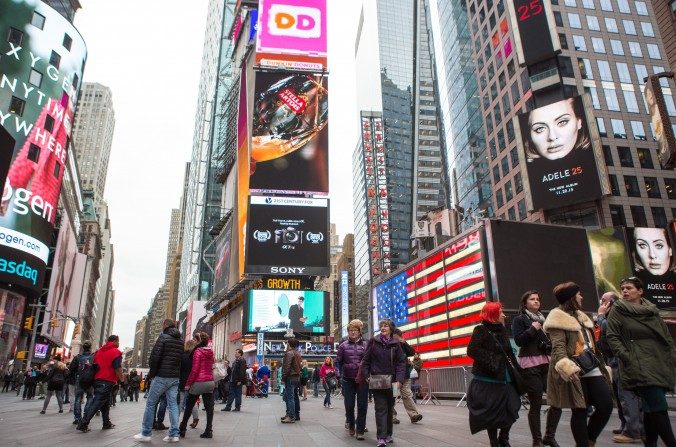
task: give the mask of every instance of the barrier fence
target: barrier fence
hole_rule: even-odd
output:
[[[418,380],[423,397],[422,404],[425,405],[431,403],[435,405],[439,404],[438,397],[451,398],[461,398],[456,406],[459,406],[465,402],[468,386],[471,379],[471,374],[468,368],[463,366],[457,367],[449,367],[429,369],[423,369]]]

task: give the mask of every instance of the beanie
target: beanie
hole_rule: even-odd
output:
[[[580,288],[576,283],[571,283],[564,287],[557,287],[555,290],[555,296],[557,300],[560,304],[564,304],[572,298],[575,297],[580,290]]]

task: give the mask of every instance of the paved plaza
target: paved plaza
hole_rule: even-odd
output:
[[[189,429],[187,436],[180,443],[186,445],[293,447],[320,446],[340,447],[345,446],[375,446],[375,425],[372,403],[368,409],[366,441],[357,441],[344,430],[343,400],[334,398],[334,410],[323,408],[321,398],[309,397],[307,401],[301,403],[301,422],[293,424],[281,424],[279,420],[285,411],[280,396],[272,395],[267,399],[245,399],[240,413],[219,411],[224,405],[217,405],[213,439],[202,439],[198,436],[203,430],[206,416],[202,410],[198,429]],[[113,430],[100,430],[101,420],[97,416],[90,425],[91,432],[84,434],[76,431],[72,423],[72,413],[59,414],[55,399],[51,402],[46,415],[39,415],[43,400],[23,401],[12,393],[2,393],[0,397],[0,446],[68,446],[120,446],[149,445],[135,442],[132,437],[139,432],[145,400],[141,398],[138,403],[119,402],[111,410],[111,419],[116,426]],[[464,407],[456,408],[456,401],[442,401],[441,405],[419,406],[424,418],[419,424],[411,424],[405,414],[402,403],[398,403],[397,408],[402,423],[394,427],[395,446],[487,446],[488,442],[485,432],[473,436],[469,434],[467,411]],[[519,419],[512,430],[511,445],[529,447],[531,443],[525,410],[521,410]],[[570,412],[565,410],[557,438],[562,447],[574,446],[568,423]],[[611,430],[620,424],[615,413],[596,446],[613,446]],[[164,446],[162,439],[167,433],[155,431],[151,444]],[[675,416],[672,412],[672,424],[676,426]]]

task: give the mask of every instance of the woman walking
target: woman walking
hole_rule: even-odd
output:
[[[676,440],[672,430],[665,393],[674,389],[675,382],[676,358],[673,340],[655,305],[643,298],[644,289],[642,281],[637,277],[625,279],[620,284],[622,299],[615,302],[613,310],[609,314],[607,324],[607,340],[613,352],[619,360],[620,376],[622,388],[633,391],[642,399],[643,419],[646,438],[645,446],[656,447],[659,436],[667,447],[676,447]]]
[[[336,360],[341,369],[342,390],[344,398],[346,421],[345,427],[349,432],[350,436],[356,436],[356,440],[363,440],[368,406],[368,384],[363,380],[357,380],[359,367],[366,350],[367,344],[363,339],[361,333],[364,324],[361,320],[355,319],[348,324],[348,338],[339,345],[337,353]],[[355,420],[355,402],[357,406],[357,415]]]
[[[328,355],[321,367],[320,372],[320,377],[325,391],[324,406],[326,408],[333,409],[331,402],[331,394],[333,387],[330,386],[330,382],[331,380],[335,381],[335,369],[332,358]]]
[[[487,429],[491,447],[510,447],[509,434],[511,427],[518,417],[520,405],[520,397],[513,383],[514,378],[509,365],[516,367],[517,361],[512,350],[504,323],[505,315],[502,310],[502,304],[498,302],[487,302],[481,310],[482,323],[475,327],[466,352],[474,361],[472,369],[473,378],[468,388],[467,400],[470,430],[473,435]]]
[[[209,336],[204,332],[198,332],[195,337],[197,342],[193,355],[191,371],[189,375],[184,388],[189,391],[183,418],[179,428],[179,433],[180,437],[185,437],[188,420],[200,394],[207,414],[207,420],[205,430],[200,436],[202,438],[213,438],[212,428],[214,405],[214,393],[215,383],[213,377],[214,354],[210,346],[208,346]]]
[[[67,369],[65,364],[61,362],[61,356],[58,354],[54,356],[52,361],[50,361],[44,374],[44,381],[47,385],[46,397],[40,414],[45,414],[47,408],[51,399],[52,395],[56,395],[59,408],[59,413],[63,413],[63,390],[66,380]]]
[[[550,360],[551,344],[547,336],[542,329],[545,319],[544,315],[540,312],[540,298],[537,291],[531,290],[523,294],[520,305],[521,312],[512,322],[512,332],[516,345],[519,346],[518,360],[523,372],[523,377],[528,386],[527,394],[530,405],[528,416],[528,421],[533,441],[533,447],[540,447],[544,445],[558,447],[555,437],[556,430],[561,416],[561,409],[556,407],[550,407],[547,413],[545,436],[542,438],[540,417],[543,398],[543,393],[547,388],[547,378]]]
[[[193,339],[186,342],[184,346],[184,351],[182,355],[179,382],[180,402],[179,409],[185,413],[187,402],[190,394],[186,388],[186,384],[191,373],[193,364],[193,353],[199,341]],[[196,428],[199,421],[199,412],[198,405],[193,405],[192,412],[193,422],[190,424],[191,428]]]
[[[578,285],[572,282],[566,282],[556,286],[553,292],[560,305],[549,313],[543,326],[545,332],[549,335],[552,346],[551,360],[548,373],[547,392],[547,400],[550,405],[559,408],[571,408],[572,412],[570,425],[577,447],[593,447],[611,415],[613,406],[610,385],[610,379],[604,362],[595,342],[593,322],[582,312],[583,298]],[[591,405],[595,408],[587,422],[588,410]]]
[[[393,440],[393,421],[394,399],[392,386],[396,382],[398,386],[403,383],[406,370],[406,358],[398,341],[393,338],[395,326],[391,320],[386,319],[379,322],[380,334],[371,339],[362,360],[360,375],[367,380],[375,402],[375,414],[377,430],[377,447],[384,447]]]

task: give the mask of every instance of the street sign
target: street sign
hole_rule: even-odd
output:
[[[260,357],[263,355],[264,351],[264,333],[260,331],[257,335],[257,356]]]

